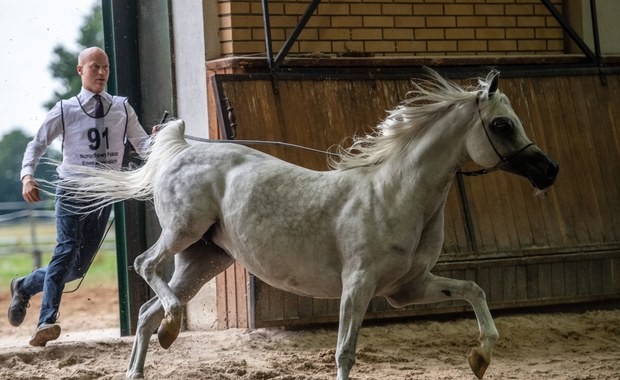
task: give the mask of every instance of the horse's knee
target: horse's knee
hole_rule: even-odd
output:
[[[144,273],[144,263],[146,258],[145,255],[147,253],[143,253],[141,254],[135,258],[134,263],[134,268],[137,273],[142,277],[144,278],[145,274]]]

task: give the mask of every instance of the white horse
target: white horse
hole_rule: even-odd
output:
[[[384,296],[394,307],[459,299],[465,299],[473,306],[480,330],[480,347],[473,348],[468,359],[474,374],[481,379],[489,364],[498,334],[481,288],[473,282],[435,276],[430,272],[439,257],[443,241],[444,207],[449,189],[459,168],[470,160],[486,168],[499,168],[527,177],[535,188],[544,189],[552,185],[559,167],[529,140],[507,97],[497,90],[498,73],[493,71],[473,89],[464,89],[429,70],[429,79],[417,84],[409,99],[393,110],[372,135],[356,138],[350,148],[342,151],[330,171],[311,171],[241,145],[211,143],[188,145],[184,138],[184,123],[179,120],[168,123],[157,136],[145,165],[135,170],[122,172],[100,169],[81,169],[85,177],[65,185],[80,189],[75,196],[87,199],[101,199],[100,204],[131,198],[153,201],[163,231],[156,243],[136,259],[135,268],[157,295],[141,307],[136,335],[127,373],[127,378],[142,378],[149,338],[159,324],[158,336],[161,347],[168,348],[178,336],[184,306],[205,283],[236,261],[269,285],[295,294],[320,298],[341,298],[336,356],[338,380],[347,380],[355,359],[356,342],[363,318],[372,296]],[[176,254],[174,275],[169,283],[163,280],[158,269],[163,261]]]

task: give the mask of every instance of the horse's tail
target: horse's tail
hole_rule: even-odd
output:
[[[71,166],[69,170],[77,176],[59,181],[56,185],[62,189],[65,197],[88,202],[91,207],[100,208],[116,202],[131,199],[146,201],[153,199],[155,178],[157,174],[180,153],[190,146],[184,138],[185,126],[183,120],[175,120],[167,123],[157,134],[146,155],[144,165],[134,169],[120,171],[104,167]]]

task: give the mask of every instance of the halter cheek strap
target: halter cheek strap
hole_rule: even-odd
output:
[[[482,117],[480,106],[480,95],[476,97],[476,105],[478,113],[479,118],[488,140],[499,159],[499,162],[494,166],[490,168],[486,168],[473,171],[469,171],[465,172],[459,171],[458,174],[469,176],[477,176],[489,173],[494,171],[508,164],[519,155],[535,143],[531,142],[523,147],[509,156],[507,157],[501,154],[496,147],[492,140],[487,127],[484,122],[484,120]]]
[[[516,152],[512,154],[508,157],[503,156],[498,150],[495,146],[489,134],[488,129],[484,122],[484,119],[482,118],[480,106],[479,107],[480,95],[476,99],[476,104],[480,121],[482,125],[486,135],[493,149],[500,160],[500,162],[495,166],[500,166],[507,163],[535,143],[531,142],[527,144]]]

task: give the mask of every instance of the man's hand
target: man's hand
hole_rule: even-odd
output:
[[[39,190],[39,185],[35,179],[31,175],[27,175],[22,178],[22,195],[25,201],[29,203],[39,202],[41,200]]]

